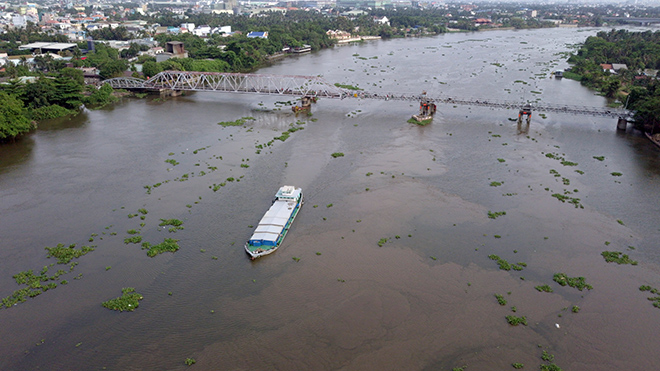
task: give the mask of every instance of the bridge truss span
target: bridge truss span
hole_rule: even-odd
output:
[[[626,110],[601,107],[593,107],[524,102],[502,101],[486,99],[463,98],[443,96],[434,97],[426,94],[398,93],[375,93],[362,90],[351,90],[338,87],[317,76],[227,73],[211,72],[176,71],[163,71],[146,80],[127,77],[104,80],[114,88],[123,89],[166,90],[179,91],[208,91],[234,93],[246,93],[272,95],[286,95],[304,98],[319,97],[341,99],[345,98],[413,101],[452,105],[480,106],[501,109],[514,109],[528,111],[561,113],[579,115],[599,116],[626,119],[632,114]]]
[[[432,96],[424,94],[375,94],[363,92],[359,92],[353,95],[359,98],[389,100],[418,101],[425,101],[430,103],[454,105],[477,106],[504,109],[527,110],[537,112],[550,112],[594,116],[611,117],[615,118],[622,117],[629,117],[631,113],[627,110],[604,107],[595,107],[572,105],[533,103],[494,100],[490,99],[462,98],[457,98],[442,96]]]
[[[346,91],[331,84],[319,77],[313,76],[285,75],[251,74],[207,72],[175,71],[163,71],[147,80],[143,80],[128,78],[120,78],[105,80],[114,88],[128,88],[157,90],[162,89],[185,91],[207,91],[241,93],[251,93],[271,95],[311,96],[316,97],[341,98],[347,95]]]
[[[102,81],[105,83],[108,83],[112,88],[117,89],[146,89],[145,84],[145,80],[129,77],[121,77],[119,78],[114,78]]]

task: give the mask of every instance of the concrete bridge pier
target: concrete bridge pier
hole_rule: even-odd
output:
[[[627,123],[628,123],[627,119],[623,117],[619,117],[617,123],[617,130],[624,131],[627,129]]]
[[[292,107],[293,112],[297,113],[303,111],[307,112],[311,112],[311,105],[317,101],[317,97],[307,96],[303,96],[300,101],[300,106],[296,106]]]
[[[183,94],[183,91],[181,90],[164,89],[160,89],[159,93],[160,93],[161,96],[166,97],[170,96],[173,97],[179,96]]]
[[[517,129],[519,133],[528,133],[531,122],[531,118],[532,114],[531,106],[527,105],[525,106],[519,110],[519,114],[517,124]],[[523,127],[523,120],[526,116],[525,124]]]
[[[430,121],[433,117],[437,110],[436,104],[431,101],[427,99],[422,99],[420,102],[420,113],[411,117],[419,122]]]

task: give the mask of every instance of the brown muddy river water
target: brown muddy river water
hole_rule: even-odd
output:
[[[636,131],[616,132],[616,119],[534,113],[529,134],[517,134],[514,111],[442,105],[432,124],[422,127],[405,123],[419,106],[416,102],[323,99],[313,106],[313,116],[294,116],[289,107],[275,104],[290,97],[198,93],[170,99],[127,99],[111,107],[48,124],[18,142],[0,147],[0,297],[7,297],[19,288],[12,276],[54,263],[43,248],[61,244],[94,245],[95,250],[79,258],[73,271],[56,279],[58,287],[0,312],[0,370],[184,370],[187,357],[197,361],[189,370],[446,370],[466,366],[466,370],[509,370],[514,362],[538,370],[545,350],[563,370],[660,370],[660,311],[638,287],[645,284],[660,289],[660,151]],[[604,106],[605,100],[574,81],[548,78],[553,70],[567,68],[564,54],[598,29],[549,29],[455,34],[419,39],[376,41],[285,59],[259,73],[321,75],[330,82],[355,85],[376,93],[422,93],[477,98]],[[279,251],[251,262],[241,247],[283,184],[301,186],[307,201]],[[124,244],[130,229],[139,230],[144,241],[156,244],[167,238],[179,239],[180,251],[149,257],[139,244]],[[145,297],[134,312],[113,312],[100,303],[119,296],[123,287],[133,287]],[[555,273],[584,278],[594,289],[581,291],[552,281]],[[638,265],[606,263],[602,251],[618,251],[629,255]],[[182,219],[184,229],[172,233],[160,226],[160,219]],[[221,127],[217,122],[254,117],[243,126]],[[286,140],[267,143],[291,127],[301,127]],[[526,317],[527,325],[510,326],[505,316]],[[501,270],[492,254],[522,270]],[[578,206],[558,200],[553,194],[579,199]],[[145,220],[128,216],[146,208]],[[539,285],[549,285],[553,293],[536,291]],[[70,266],[54,264],[49,274]],[[494,294],[500,294],[507,304],[500,306]],[[143,186],[159,184],[150,194]],[[507,213],[491,220],[487,213]]]

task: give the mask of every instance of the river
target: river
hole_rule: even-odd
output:
[[[296,115],[276,97],[199,92],[175,98],[126,99],[113,106],[42,124],[37,131],[0,149],[0,297],[20,288],[11,276],[30,269],[37,272],[54,261],[43,248],[59,244],[95,245],[95,250],[79,258],[73,271],[52,282],[69,282],[0,312],[0,370],[85,370],[187,369],[186,358],[197,361],[190,369],[379,370],[504,370],[522,362],[526,369],[538,369],[545,350],[563,370],[658,369],[660,313],[639,289],[640,284],[660,288],[660,151],[636,131],[616,132],[616,119],[534,112],[528,134],[516,133],[517,112],[485,108],[441,105],[432,124],[423,127],[405,123],[417,110],[417,102],[323,99],[313,106],[313,116]],[[447,34],[428,38],[373,41],[281,60],[258,73],[321,75],[329,82],[355,85],[376,93],[415,93],[591,106],[605,106],[606,100],[572,80],[549,78],[551,71],[568,67],[564,53],[599,29],[554,29]],[[251,262],[241,247],[283,183],[303,187],[307,201],[278,252]],[[124,244],[132,228],[153,245],[171,237],[179,240],[180,251],[149,257],[139,244]],[[123,287],[132,287],[145,297],[134,312],[113,312],[100,303],[119,296]],[[581,291],[552,282],[555,272],[584,278],[594,289]],[[605,250],[627,253],[638,265],[607,263],[600,254]],[[170,233],[158,223],[170,217],[182,220],[185,229]],[[253,117],[243,126],[217,126],[217,122]],[[517,270],[500,270],[492,255],[516,265]],[[505,316],[525,316],[528,325],[511,326]],[[284,141],[272,140],[291,127],[301,128]],[[578,208],[551,195],[575,197]],[[536,291],[538,285],[549,285],[552,293]],[[54,264],[48,274],[70,266]],[[507,303],[500,306],[494,294],[500,294]],[[487,212],[506,212],[493,220]]]

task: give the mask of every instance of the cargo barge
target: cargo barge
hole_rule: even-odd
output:
[[[252,260],[271,253],[275,251],[281,244],[299,211],[303,203],[303,193],[301,188],[285,185],[278,190],[275,200],[269,209],[260,221],[252,236],[245,244],[245,249]]]

